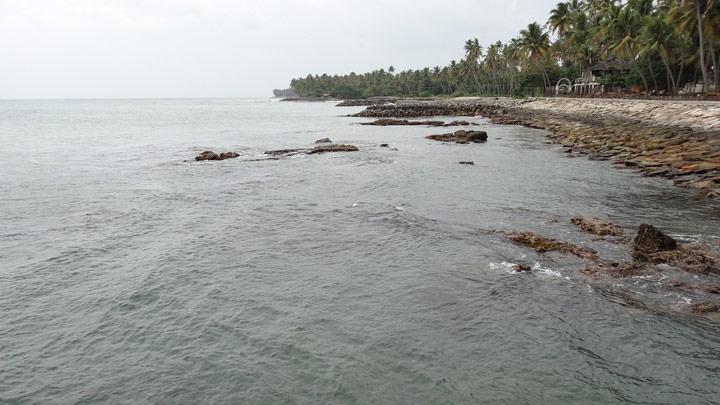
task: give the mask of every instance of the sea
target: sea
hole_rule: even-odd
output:
[[[692,304],[720,301],[719,296],[675,288],[673,283],[720,284],[720,277],[685,274],[666,267],[655,275],[622,279],[590,277],[581,272],[588,263],[558,254],[541,254],[507,240],[504,232],[531,231],[592,248],[611,260],[630,260],[626,243],[610,243],[579,231],[569,220],[577,214],[607,219],[625,228],[630,239],[642,222],[656,226],[682,241],[720,247],[720,205],[665,181],[565,153],[560,145],[549,144],[543,130],[493,124],[480,117],[465,118],[490,135],[487,144],[444,144],[424,137],[461,128],[362,126],[370,119],[347,117],[363,107],[341,108],[330,102],[299,103],[260,99],[0,100],[0,404],[717,404],[720,400],[720,318],[689,313]],[[270,160],[266,150],[312,147],[317,139],[358,146],[359,152],[292,156]],[[205,150],[238,152],[238,159],[197,163],[193,157]],[[520,262],[534,268],[522,274],[513,269]]]

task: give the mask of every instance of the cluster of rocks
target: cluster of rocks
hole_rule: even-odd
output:
[[[394,118],[403,117],[424,117],[447,116],[477,116],[486,115],[498,108],[492,105],[470,104],[449,104],[427,103],[411,103],[409,104],[399,104],[375,106],[371,106],[364,110],[351,116],[356,117]]]
[[[660,264],[695,275],[720,274],[720,267],[715,257],[707,250],[699,246],[679,244],[676,240],[651,225],[644,224],[639,227],[637,235],[629,245],[631,261],[623,263],[612,262],[603,258],[593,249],[530,232],[500,232],[516,244],[528,247],[539,253],[557,252],[574,256],[592,263],[580,272],[591,277],[623,278],[655,274],[661,271]],[[624,230],[616,225],[600,219],[584,217],[575,217],[570,221],[581,230],[595,235],[619,237],[624,236]],[[687,290],[704,292],[709,294],[720,295],[720,285],[694,285],[676,281],[671,287]],[[711,303],[692,306],[690,311],[698,313],[720,312],[720,304]]]
[[[219,154],[212,151],[204,151],[195,157],[195,161],[217,161],[229,159],[233,159],[239,157],[240,155],[234,152],[224,152]]]
[[[383,105],[396,102],[399,99],[396,97],[370,97],[372,98],[362,99],[345,100],[338,104],[337,103],[337,107],[351,107],[364,106]]]
[[[459,144],[479,143],[483,143],[487,142],[488,138],[487,132],[483,131],[469,131],[461,130],[452,133],[439,135],[432,135],[425,137],[429,139],[442,142],[453,142]]]
[[[478,125],[466,121],[462,121],[458,120],[447,123],[443,121],[414,121],[397,119],[387,118],[383,118],[372,122],[362,123],[362,125],[371,126],[419,126],[442,127],[463,126]]]
[[[492,114],[499,109],[512,108],[535,100],[533,99],[526,99],[522,100],[509,98],[483,98],[470,97],[466,98],[458,98],[447,100],[422,101],[410,100],[399,101],[393,104],[370,106],[365,110],[351,116],[358,117],[393,118],[418,117],[449,116],[487,116]]]
[[[284,156],[290,156],[300,154],[305,154],[309,155],[325,153],[344,152],[356,152],[360,150],[355,146],[344,144],[334,144],[330,138],[324,138],[316,141],[316,146],[309,148],[300,148],[273,150],[264,152],[265,155],[271,156],[275,159]],[[218,154],[211,151],[204,151],[195,157],[195,161],[217,161],[236,158],[241,156],[234,152],[226,152]]]

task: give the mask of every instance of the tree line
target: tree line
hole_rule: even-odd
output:
[[[312,75],[291,80],[291,87],[298,96],[329,96],[348,99],[378,96],[446,96],[479,95],[492,96],[523,95],[527,88],[551,88],[561,78],[577,79],[583,76],[592,66],[610,61],[620,61],[629,67],[602,75],[597,81],[606,86],[639,89],[647,94],[664,94],[675,95],[688,83],[702,83],[701,92],[718,91],[720,73],[720,0],[585,0],[573,0],[556,4],[545,24],[531,23],[514,38],[505,43],[499,41],[484,48],[475,37],[464,43],[465,55],[459,61],[453,60],[447,66],[398,71],[392,66],[363,74],[333,75]]]

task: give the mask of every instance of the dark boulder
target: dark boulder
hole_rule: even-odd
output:
[[[469,131],[461,130],[453,133],[440,135],[432,135],[425,137],[429,139],[442,142],[453,142],[461,144],[476,143],[483,143],[487,142],[488,138],[488,134],[484,131]]]
[[[514,269],[512,270],[518,273],[528,273],[532,271],[532,267],[526,264],[515,264],[512,268]]]
[[[651,225],[643,224],[640,227],[637,235],[633,242],[633,256],[637,259],[647,261],[651,255],[661,252],[676,250],[679,246],[675,240]]]
[[[240,156],[240,155],[234,152],[226,152],[219,154],[212,151],[204,151],[195,157],[195,161],[216,161],[236,158]]]
[[[195,157],[196,162],[197,161],[210,161],[221,160],[219,155],[214,152],[210,151],[204,151]]]

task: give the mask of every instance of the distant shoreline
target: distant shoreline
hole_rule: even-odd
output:
[[[607,160],[620,167],[639,171],[643,176],[667,178],[678,186],[696,190],[705,198],[720,198],[720,103],[711,102],[565,98],[525,99],[468,97],[464,98],[427,100],[400,100],[395,103],[371,106],[354,116],[365,117],[485,116],[497,124],[520,125],[549,131],[552,143],[563,144],[569,157],[586,156],[593,160]]]

